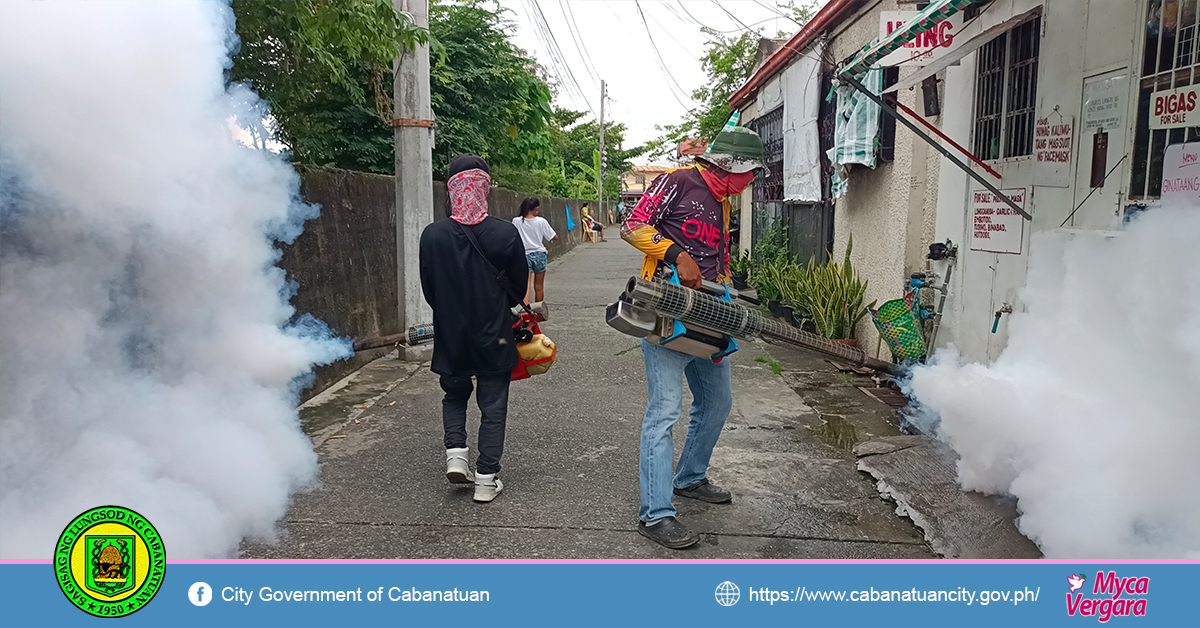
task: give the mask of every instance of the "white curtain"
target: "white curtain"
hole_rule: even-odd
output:
[[[784,101],[783,124],[783,195],[786,202],[819,202],[821,198],[821,179],[819,149],[818,118],[820,103],[820,60],[824,42],[817,42],[797,58],[781,75]]]

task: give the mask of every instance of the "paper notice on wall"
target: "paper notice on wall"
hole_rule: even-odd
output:
[[[1084,104],[1084,131],[1092,131],[1098,129],[1113,129],[1118,127],[1122,124],[1124,115],[1123,103],[1128,87],[1126,81],[1126,75],[1122,74],[1096,80],[1090,80],[1085,83]]]
[[[972,229],[971,250],[996,253],[1020,255],[1023,251],[1023,238],[1025,218],[1010,207],[1003,200],[986,190],[972,190]],[[1027,192],[1026,188],[1011,188],[999,190],[1018,206],[1025,210]]]
[[[1037,119],[1035,126],[1034,141],[1035,167],[1035,185],[1066,187],[1070,185],[1071,171],[1070,167],[1073,157],[1073,140],[1074,120],[1072,116],[1053,115]]]
[[[1168,146],[1164,154],[1161,201],[1164,205],[1200,207],[1200,143],[1188,143]]]

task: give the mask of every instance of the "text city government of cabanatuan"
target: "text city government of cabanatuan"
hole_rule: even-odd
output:
[[[490,602],[490,593],[486,590],[419,590],[414,587],[381,587],[366,590],[365,595],[362,588],[351,590],[322,590],[274,589],[268,585],[255,590],[238,587],[224,587],[220,595],[225,602],[238,602],[248,606],[252,601],[275,602],[363,602],[376,602],[385,599],[395,602]]]

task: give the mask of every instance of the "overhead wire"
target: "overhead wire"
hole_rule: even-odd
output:
[[[596,112],[577,80],[558,43],[553,31],[545,17],[538,0],[528,0],[532,7],[531,13],[536,31],[540,32],[540,36],[553,62],[561,66],[565,75],[570,79],[570,84],[560,78],[560,82],[569,90],[573,84],[576,94],[596,116]]]
[[[793,17],[780,11],[777,6],[771,6],[760,0],[753,0],[754,3],[759,5],[774,13],[780,17],[784,18],[800,26],[804,25]]]
[[[738,19],[734,14],[729,11],[717,0],[709,0],[717,6],[725,13],[738,25],[746,32],[755,32]]]
[[[564,0],[558,0],[559,7],[566,23],[577,51],[586,69],[597,87],[599,86],[599,79],[598,74],[586,51],[586,46],[580,33],[577,25],[574,20],[573,10],[569,18],[567,11],[570,10],[570,5],[564,2]]]
[[[639,1],[635,0],[635,6],[643,23],[652,48],[658,60],[661,69],[666,77],[670,81],[667,86],[673,97],[678,101],[680,105],[686,109],[690,109],[676,93],[671,87],[672,82],[678,90],[686,96],[686,91],[678,83],[668,69],[664,60],[655,43]]]

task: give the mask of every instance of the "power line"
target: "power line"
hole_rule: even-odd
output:
[[[598,82],[598,74],[595,70],[594,65],[590,63],[590,56],[586,54],[586,47],[581,47],[583,38],[579,33],[577,25],[574,22],[573,11],[569,19],[567,12],[569,8],[567,4],[565,9],[563,0],[559,0],[558,4],[578,53],[594,83]]]
[[[803,24],[792,17],[778,10],[778,7],[773,7],[759,0],[752,0],[757,4],[763,7],[779,16],[791,21],[799,26],[803,26]]]
[[[554,34],[540,7],[538,0],[529,0],[532,9],[531,14],[538,34],[546,47],[551,60],[562,68],[565,74],[570,80],[569,84],[560,78],[560,82],[569,89],[572,84],[575,89],[575,93],[587,106],[595,116],[595,111],[578,82],[569,64],[565,58]]]
[[[709,0],[717,6],[724,12],[737,24],[744,30],[748,32],[757,32],[752,30],[737,18],[734,14],[730,12],[722,6],[718,0]]]
[[[668,69],[654,41],[650,30],[639,1],[635,0],[635,5],[642,20],[652,48],[659,62],[660,67],[667,78],[678,88],[679,92],[686,95],[686,91],[680,86]],[[689,109],[688,105],[685,105],[668,83],[669,90],[682,107]]]
[[[695,59],[696,55],[677,39],[673,35],[670,30],[667,28],[660,22],[647,10],[646,13],[650,20],[655,22],[658,27],[687,54]],[[669,9],[669,5],[661,5],[664,6],[668,6]]]

